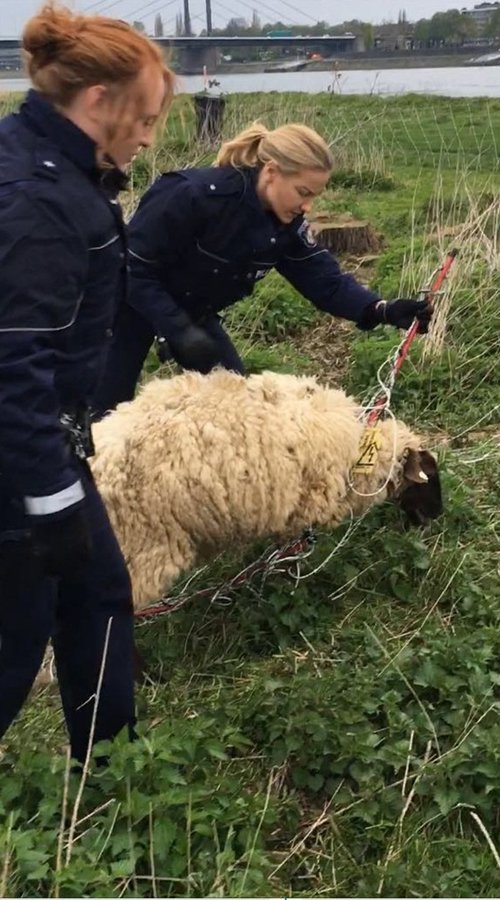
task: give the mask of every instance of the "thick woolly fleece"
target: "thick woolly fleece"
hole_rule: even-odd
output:
[[[159,598],[181,572],[205,561],[230,546],[246,545],[259,538],[298,536],[308,524],[334,528],[352,513],[358,515],[387,497],[387,486],[374,496],[359,496],[377,491],[390,478],[393,487],[401,480],[403,455],[407,448],[419,449],[420,441],[404,424],[387,420],[382,423],[382,444],[375,467],[369,475],[352,476],[351,471],[359,457],[363,427],[356,402],[341,391],[320,386],[313,378],[267,373],[245,377],[219,369],[206,377],[190,371],[170,379],[152,379],[132,402],[122,404],[94,428],[96,452],[92,468],[126,558],[132,578],[135,608],[140,608]]]

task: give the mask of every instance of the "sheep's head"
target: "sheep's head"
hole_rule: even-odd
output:
[[[420,449],[408,449],[405,453],[401,474],[397,485],[390,486],[389,493],[393,498],[397,500],[412,525],[425,526],[433,519],[438,517],[443,511],[441,487],[437,464],[435,458],[429,451]]]

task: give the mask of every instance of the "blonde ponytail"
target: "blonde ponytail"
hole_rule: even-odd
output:
[[[224,143],[215,161],[215,166],[252,167],[260,167],[271,161],[277,165],[282,174],[287,175],[296,174],[305,169],[329,172],[333,169],[333,157],[327,144],[317,132],[301,124],[288,124],[270,131],[261,123],[257,121],[233,139]]]
[[[224,143],[221,148],[215,161],[215,166],[232,166],[236,168],[245,167],[256,167],[259,163],[259,148],[264,138],[270,133],[266,127],[257,121],[244,130],[233,139]]]

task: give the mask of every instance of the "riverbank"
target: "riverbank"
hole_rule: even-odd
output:
[[[380,57],[363,57],[359,55],[353,58],[343,56],[320,60],[307,61],[303,71],[314,72],[354,71],[396,69],[456,67],[464,65],[472,56],[457,57],[457,54],[428,57],[405,53],[400,56]],[[283,64],[289,65],[290,59],[285,59],[281,61],[273,61],[249,63],[227,63],[223,62],[218,65],[216,74],[269,73],[274,69],[278,71]],[[304,63],[303,59],[297,58],[296,63]]]
[[[342,56],[319,60],[305,60],[299,57],[294,60],[287,58],[280,60],[272,60],[240,63],[232,62],[220,62],[215,71],[211,75],[266,74],[279,73],[285,66],[291,75],[294,62],[301,65],[301,71],[312,72],[375,71],[411,69],[462,67],[477,54],[470,51],[466,54],[421,55],[406,53],[399,55],[381,55],[373,56],[358,54],[354,56]],[[5,80],[24,79],[25,75],[22,70],[10,70],[0,69],[0,83]],[[173,67],[177,74],[184,79],[191,76],[183,76],[175,65]]]
[[[452,98],[467,98],[476,100],[483,97],[496,98],[500,96],[500,84],[497,67],[444,66],[440,68],[401,68],[364,70],[316,71],[280,72],[271,73],[259,72],[217,73],[214,90],[227,96],[249,94],[254,95],[275,94],[281,97],[302,94],[319,98],[322,94],[374,96],[399,96],[409,94],[436,95]],[[178,92],[193,95],[206,89],[203,75],[191,76],[178,75]],[[29,80],[21,78],[5,78],[0,83],[0,92],[6,94],[23,92],[29,88]]]

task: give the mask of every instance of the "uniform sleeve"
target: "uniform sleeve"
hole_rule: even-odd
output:
[[[76,319],[82,297],[87,255],[87,249],[65,212],[53,198],[33,197],[15,187],[0,195],[0,469],[15,492],[24,497],[26,510],[31,515],[54,514],[82,500],[83,489],[72,466],[72,459],[59,420],[60,408],[54,383],[56,355],[60,366],[64,332]]]
[[[170,266],[177,262],[196,237],[195,233],[197,216],[192,189],[186,179],[176,173],[161,177],[144,196],[129,226],[130,270],[130,288],[128,301],[150,324],[157,335],[166,337],[192,324],[189,316],[179,306],[166,287],[167,274]]]
[[[352,275],[341,272],[339,265],[329,251],[316,241],[311,232],[308,224],[305,220],[294,235],[288,248],[275,267],[297,290],[318,308],[331,314],[361,324],[365,321],[368,308],[381,299],[378,295],[359,284]]]

